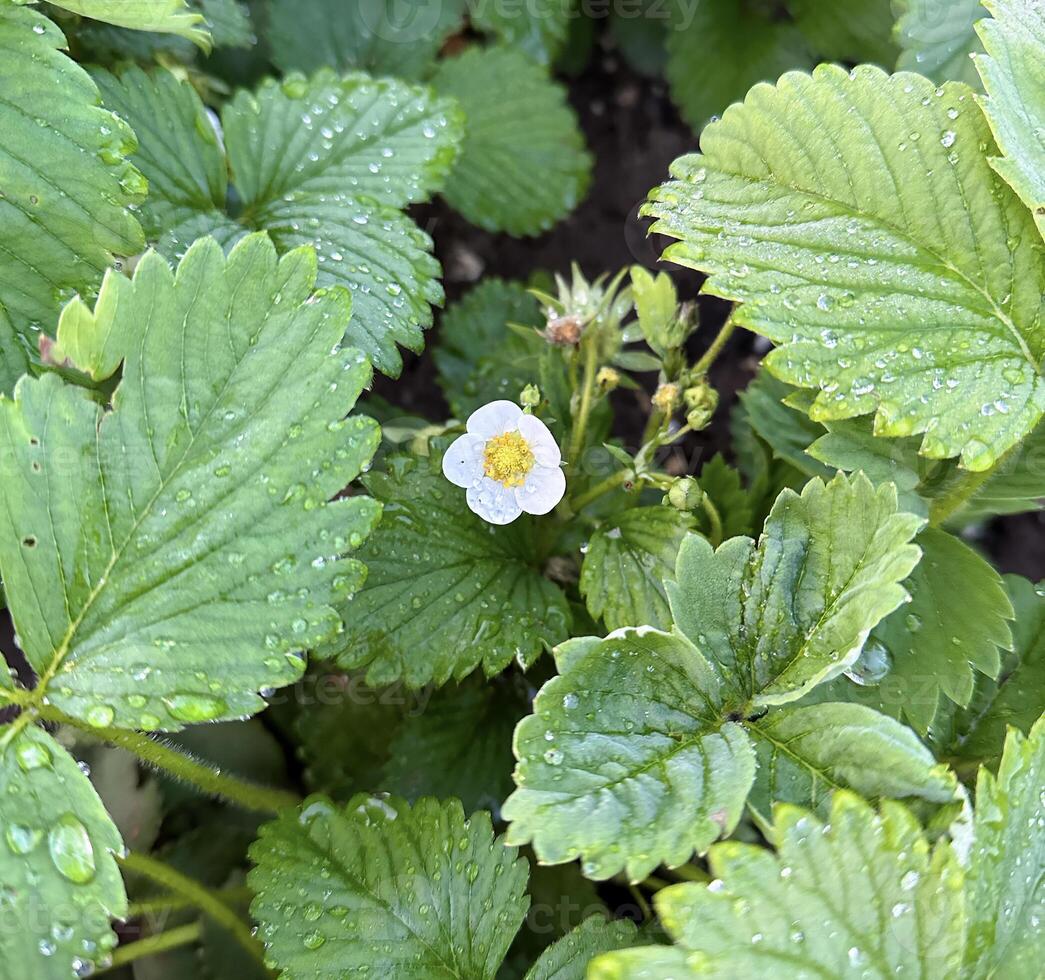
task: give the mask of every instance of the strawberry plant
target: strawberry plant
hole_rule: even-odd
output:
[[[867,3],[621,0],[606,10],[580,0],[357,0],[0,0],[0,559],[6,668],[0,678],[0,979],[386,976],[453,980],[677,980],[702,977],[1040,977],[1045,889],[1045,601],[1039,518],[1045,491],[1045,6],[1038,0]],[[642,214],[664,261],[571,263],[625,166],[586,145],[600,118],[643,143],[664,73],[687,152],[644,184]],[[633,67],[607,104],[619,54]],[[561,241],[566,261],[528,263]]]

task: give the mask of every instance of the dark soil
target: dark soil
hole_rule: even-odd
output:
[[[439,201],[416,210],[415,218],[434,237],[437,256],[443,265],[447,301],[452,303],[484,275],[523,280],[539,269],[567,274],[574,261],[589,278],[637,263],[653,269],[667,240],[647,237],[648,220],[639,217],[638,210],[650,189],[666,179],[670,163],[679,155],[697,150],[697,138],[672,105],[663,82],[634,73],[605,42],[579,77],[565,80],[596,164],[588,196],[574,212],[551,231],[536,238],[517,239],[478,230]],[[738,391],[744,388],[758,367],[753,336],[740,331],[713,368],[711,379],[721,394],[720,407],[713,425],[683,448],[694,469],[718,451],[729,455],[728,419]],[[1002,572],[1023,574],[1035,580],[1045,577],[1045,513],[1002,518],[977,531],[976,540]],[[378,378],[377,392],[410,413],[443,420],[449,411],[436,383],[433,361],[428,353],[420,356],[408,355],[400,381]],[[647,394],[620,392],[616,397],[616,433],[629,445],[636,443],[646,416]],[[694,355],[709,342],[726,316],[728,305],[712,297],[699,297],[702,328],[693,339]],[[680,296],[696,300],[703,277],[691,270],[672,266]]]

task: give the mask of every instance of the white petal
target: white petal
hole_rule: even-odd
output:
[[[509,524],[522,514],[522,508],[516,497],[516,492],[511,488],[506,488],[502,484],[484,476],[478,485],[469,487],[466,493],[467,502],[470,509],[488,523],[499,525]]]
[[[466,428],[469,433],[488,439],[507,431],[515,429],[518,421],[523,414],[522,409],[513,402],[505,400],[499,400],[490,403],[476,410],[468,419]]]
[[[520,506],[525,512],[536,515],[548,514],[559,502],[565,493],[566,481],[563,471],[558,467],[549,467],[537,465],[529,473],[523,486],[516,489],[515,493]]]
[[[518,421],[518,430],[526,440],[538,464],[543,466],[558,467],[561,460],[561,452],[553,434],[541,420],[532,415],[524,415]]]
[[[482,476],[484,440],[467,432],[454,441],[443,456],[442,464],[443,474],[451,483],[463,488],[469,487],[476,483]]]

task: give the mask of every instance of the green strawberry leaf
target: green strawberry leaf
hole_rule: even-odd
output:
[[[1045,710],[1045,582],[1034,584],[1019,576],[1005,576],[1005,585],[1015,611],[1012,652],[1006,657],[1000,677],[995,681],[983,675],[977,675],[976,690],[967,709],[956,712],[946,751],[963,760],[993,764],[1001,755],[1007,728],[1011,726],[1026,734]]]
[[[828,486],[814,479],[801,497],[785,490],[768,520],[759,543],[736,537],[715,552],[703,538],[691,534],[681,547],[674,579],[666,585],[678,633],[662,633],[645,626],[567,642],[555,651],[559,674],[543,687],[515,736],[517,790],[503,806],[511,843],[531,842],[542,863],[560,863],[580,857],[585,875],[599,880],[623,871],[638,881],[659,864],[679,865],[735,827],[754,783],[756,809],[766,810],[777,794],[809,804],[820,803],[825,788],[848,785],[870,794],[918,795],[935,802],[952,798],[955,784],[906,728],[870,710],[832,705],[835,730],[831,739],[818,741],[802,735],[814,716],[797,707],[761,717],[761,707],[793,700],[854,662],[870,629],[906,596],[899,584],[917,561],[918,550],[908,543],[919,521],[897,511],[892,488],[875,491],[864,477],[837,478]],[[865,750],[869,742],[890,748],[881,767],[861,769],[846,758],[855,743]]]
[[[473,2],[467,3],[472,26],[481,31],[493,35],[500,41],[525,53],[543,64],[553,61],[566,42],[574,13],[569,2],[561,0],[501,0],[497,3]]]
[[[811,480],[800,495],[785,489],[774,506],[758,543],[748,538],[731,538],[716,551],[700,536],[690,536],[681,547],[674,581],[666,586],[676,625],[719,667],[735,707],[745,710],[796,700],[816,685],[841,673],[855,662],[871,629],[908,597],[900,583],[918,563],[919,550],[910,543],[921,521],[897,510],[895,490],[889,484],[877,490],[860,474],[850,479],[840,475],[827,485],[818,479]]]
[[[367,489],[384,505],[385,519],[359,554],[369,570],[366,586],[345,610],[351,620],[330,650],[343,668],[364,670],[372,684],[385,684],[402,679],[410,687],[461,679],[481,665],[488,677],[500,672],[514,659],[528,667],[545,648],[566,639],[571,616],[566,597],[538,568],[533,521],[525,517],[503,528],[487,524],[465,506],[463,494],[443,477],[436,459],[397,457],[389,463],[388,472],[372,473],[364,479]]]
[[[769,369],[789,383],[819,390],[810,410],[814,419],[828,421],[875,413],[875,433],[886,436],[922,435],[921,454],[942,460],[960,454],[963,467],[980,471],[988,469],[1032,431],[1045,410],[1045,265],[1040,259],[1041,240],[1027,210],[989,165],[982,146],[994,146],[989,129],[967,86],[950,83],[938,90],[927,80],[908,74],[889,76],[867,65],[848,73],[835,66],[819,66],[812,75],[788,74],[775,86],[760,86],[702,135],[703,154],[680,158],[673,167],[674,181],[654,191],[645,210],[657,218],[654,230],[680,240],[664,256],[708,273],[707,291],[740,302],[737,321],[781,344],[766,358]]]
[[[975,62],[988,96],[983,102],[984,112],[1003,155],[990,160],[991,164],[1016,192],[1031,211],[1041,234],[1045,238],[1045,75],[1040,68],[1045,58],[1045,11],[1040,3],[1029,0],[986,0],[985,6],[994,16],[980,20],[975,27],[988,54]]]
[[[35,980],[66,980],[73,976],[84,976],[103,965],[117,941],[108,924],[112,918],[126,918],[128,906],[122,878],[114,857],[124,849],[120,834],[88,779],[69,753],[42,729],[17,722],[0,727],[0,820],[6,844],[0,847],[0,905],[6,925],[0,933],[0,959],[5,977],[30,976]]]
[[[86,295],[97,289],[104,270],[119,256],[135,255],[144,246],[141,228],[129,208],[143,199],[146,182],[126,158],[136,145],[129,125],[99,106],[99,92],[87,74],[61,52],[66,40],[56,25],[32,9],[3,2],[0,7],[0,127],[3,134],[0,169],[0,302],[19,337],[3,341],[4,383],[20,375],[41,327],[50,328],[62,303],[77,291]]]
[[[0,399],[0,446],[9,464],[0,524],[0,570],[22,650],[40,679],[33,695],[92,725],[175,731],[185,724],[248,715],[264,707],[259,690],[284,686],[300,676],[304,652],[338,632],[340,620],[331,603],[362,583],[364,568],[344,555],[368,533],[380,509],[365,497],[325,504],[359,473],[377,447],[377,427],[366,418],[344,419],[371,372],[361,352],[338,347],[350,305],[343,290],[314,295],[315,258],[308,249],[278,258],[269,240],[258,234],[245,240],[226,258],[213,240],[198,241],[174,272],[153,252],[139,262],[133,281],[109,272],[93,315],[125,353],[122,381],[108,412],[53,373],[19,382],[13,400]]]
[[[433,356],[439,375],[438,380],[455,416],[462,420],[483,405],[499,399],[516,400],[525,385],[537,381],[540,355],[545,343],[535,332],[531,339],[509,328],[509,324],[537,327],[545,324],[537,300],[520,284],[490,277],[484,280],[448,309],[442,317]]]
[[[511,823],[507,840],[517,844],[531,842],[541,862],[555,864],[581,858],[584,875],[601,880],[624,871],[633,882],[644,879],[658,864],[679,865],[737,826],[755,771],[755,756],[741,725],[728,721],[722,682],[713,668],[685,637],[644,628],[616,631],[603,641],[593,637],[571,640],[555,651],[559,673],[536,696],[533,714],[522,721],[515,732],[516,791],[505,803],[502,816]]]
[[[589,980],[688,980],[703,976],[733,977],[771,974],[774,978],[892,976],[915,967],[921,980],[948,980],[960,974],[963,935],[962,872],[955,853],[947,843],[931,847],[914,817],[900,803],[883,803],[880,815],[851,792],[835,794],[828,823],[799,808],[783,804],[775,812],[773,836],[779,850],[776,857],[759,846],[731,841],[715,845],[708,856],[716,880],[709,884],[681,884],[657,892],[655,902],[659,917],[676,944],[673,949],[654,947],[604,954],[589,967]]]
[[[268,0],[269,26],[267,35],[275,63],[285,73],[296,71],[309,73],[328,66],[341,70],[360,69],[376,76],[390,76],[413,80],[423,78],[433,66],[440,49],[447,38],[461,23],[466,0],[420,0],[406,7],[393,0],[356,0],[347,4],[342,0]]]
[[[824,3],[819,0],[792,0],[790,7],[798,27],[823,60],[857,63],[874,63],[889,70],[895,64],[898,52],[892,39],[893,17],[890,0],[841,0],[831,3]]]
[[[117,26],[138,31],[173,34],[189,40],[205,51],[210,51],[212,40],[201,13],[195,12],[185,0],[151,0],[147,2],[128,2],[124,0],[52,0],[54,5],[89,18]],[[32,0],[14,0],[15,3],[26,3]]]
[[[686,121],[696,130],[702,129],[710,118],[722,113],[730,104],[742,98],[751,86],[759,82],[774,80],[787,70],[813,64],[813,57],[804,37],[795,25],[777,18],[748,4],[727,0],[703,0],[697,5],[675,3],[667,43],[668,58],[665,71],[673,99]]]
[[[525,980],[586,980],[587,966],[594,956],[613,950],[628,948],[635,940],[637,932],[635,925],[627,920],[608,921],[596,915],[587,918],[584,922],[544,951],[532,968],[526,975]]]
[[[602,619],[610,631],[629,625],[647,625],[660,629],[670,628],[671,622],[665,583],[673,578],[679,547],[693,523],[692,517],[666,505],[625,509],[608,516],[590,538],[581,568],[580,589],[586,600],[588,610],[594,619]]]
[[[862,705],[841,703],[821,703],[810,705],[788,705],[770,712],[766,717],[746,723],[755,745],[759,770],[748,802],[764,826],[770,825],[772,803],[790,803],[827,812],[832,792],[847,786],[867,798],[918,797],[942,804],[954,798],[958,781],[945,765],[937,765],[932,754],[912,731],[891,718]]]
[[[1012,634],[1009,624],[1014,612],[998,572],[960,539],[938,529],[928,528],[915,539],[924,555],[905,584],[912,601],[880,623],[872,634],[872,643],[880,644],[890,662],[890,689],[909,724],[924,735],[937,712],[941,696],[962,706],[968,706],[973,696],[976,672],[996,679],[1001,668],[1001,651],[1012,647]]]
[[[720,454],[716,454],[700,471],[699,484],[704,493],[708,495],[718,512],[722,522],[723,537],[728,538],[748,534],[753,530],[754,504],[751,494],[743,487],[740,473],[728,464]],[[697,516],[703,532],[711,531],[707,515],[698,512]]]
[[[516,50],[499,46],[484,50],[474,46],[461,55],[442,62],[431,83],[440,94],[455,98],[464,110],[466,121],[461,157],[443,192],[448,203],[474,224],[489,231],[504,231],[516,236],[535,235],[547,230],[576,207],[587,189],[592,163],[573,111],[567,105],[564,90],[548,76],[547,71]]]
[[[134,69],[116,77],[98,72],[107,103],[135,126],[142,142],[136,161],[152,184],[143,219],[150,235],[169,258],[178,258],[199,234],[213,234],[226,245],[252,229],[268,231],[281,253],[306,244],[316,247],[320,286],[344,285],[353,294],[354,312],[345,340],[363,350],[381,372],[396,377],[403,366],[396,344],[418,352],[423,348],[423,330],[432,323],[431,305],[442,301],[438,262],[430,254],[432,241],[400,210],[432,194],[453,166],[461,122],[455,107],[424,89],[389,79],[375,81],[359,73],[340,78],[327,71],[263,83],[256,93],[240,92],[223,108],[224,152],[195,90],[160,70],[150,76]],[[235,182],[236,213],[225,213],[228,173]]]
[[[527,863],[493,834],[489,815],[481,811],[467,820],[459,801],[421,800],[411,807],[397,798],[359,795],[341,809],[321,798],[307,800],[299,812],[289,812],[263,827],[249,854],[255,866],[247,879],[256,896],[251,907],[272,960],[285,977],[346,976],[357,971],[382,973],[403,980],[492,980],[526,912]]]
[[[954,80],[978,86],[979,80],[970,55],[981,49],[977,39],[976,22],[988,14],[979,0],[948,0],[944,4],[932,0],[892,0],[897,15],[894,36],[902,51],[896,68],[927,76],[939,82]]]
[[[389,760],[384,767],[381,787],[409,799],[430,795],[459,798],[466,810],[487,809],[495,814],[513,786],[511,776],[513,765],[511,742],[515,725],[525,712],[526,701],[510,682],[488,681],[473,676],[460,685],[448,686],[431,693],[431,698],[422,709],[407,712],[388,745]]]
[[[977,781],[973,847],[971,854],[968,889],[968,937],[965,975],[972,980],[990,977],[1031,978],[1041,973],[1041,919],[1045,911],[1045,836],[1041,832],[1043,798],[1045,794],[1045,720],[1039,720],[1026,737],[1010,729],[997,776],[982,768]]]

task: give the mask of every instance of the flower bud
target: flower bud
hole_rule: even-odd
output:
[[[610,367],[603,367],[597,372],[596,381],[600,389],[604,392],[611,392],[619,386],[621,378],[619,372]]]
[[[679,479],[670,487],[668,494],[668,501],[672,506],[681,511],[692,511],[702,503],[703,493],[697,480],[693,477],[688,476]]]
[[[686,423],[695,430],[700,430],[706,427],[710,421],[718,405],[719,397],[717,391],[705,382],[687,389],[683,395],[687,410]]]
[[[539,388],[533,384],[528,384],[522,390],[519,396],[519,403],[525,409],[532,409],[537,407],[541,401],[541,394]]]

